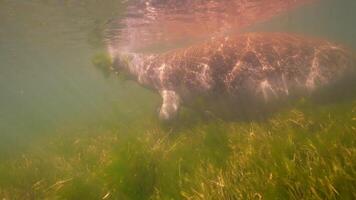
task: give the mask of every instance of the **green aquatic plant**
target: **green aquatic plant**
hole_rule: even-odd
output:
[[[93,56],[92,60],[92,64],[103,73],[104,76],[106,77],[110,76],[110,75],[113,71],[113,66],[112,68],[113,62],[111,56],[107,53],[99,53],[94,56]]]
[[[56,134],[52,134],[37,141],[26,152],[0,162],[0,197],[7,199],[176,199],[355,199],[356,195],[356,101],[351,101],[326,105],[315,104],[304,99],[293,107],[285,109],[262,121],[242,121],[228,122],[217,119],[207,121],[201,120],[193,124],[183,124],[174,131],[162,127],[152,114],[138,118],[130,123],[117,123],[116,118],[111,122],[100,123],[96,126],[76,129],[70,128],[60,128]]]

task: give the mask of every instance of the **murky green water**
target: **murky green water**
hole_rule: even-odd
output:
[[[115,17],[119,14],[121,5],[119,1],[109,1],[104,3],[93,1],[30,1],[26,2],[18,1],[2,1],[0,9],[1,29],[0,33],[1,87],[1,115],[0,119],[1,139],[5,146],[21,145],[21,141],[25,138],[25,143],[30,142],[34,136],[53,131],[59,127],[82,123],[83,127],[98,123],[104,120],[117,120],[121,117],[129,118],[143,113],[149,103],[144,101],[140,104],[130,103],[143,97],[150,97],[145,91],[129,84],[121,85],[115,80],[106,79],[91,63],[92,56],[99,52],[105,51],[102,42],[102,36],[103,26],[109,18]],[[130,87],[135,87],[134,92]]]
[[[217,166],[213,174],[207,174],[213,180],[221,175],[218,168],[225,165],[223,160],[232,154],[228,132],[233,125],[235,130],[241,130],[235,139],[244,141],[242,132],[251,128],[249,124],[231,124],[223,122],[219,125],[209,125],[199,122],[199,126],[189,125],[182,133],[172,136],[167,143],[167,135],[172,131],[168,128],[161,128],[157,120],[157,108],[160,102],[158,95],[131,82],[122,83],[114,77],[105,77],[100,70],[94,67],[91,61],[96,54],[106,51],[103,41],[103,33],[111,19],[117,19],[125,10],[125,4],[119,0],[97,1],[93,0],[79,1],[33,0],[24,1],[12,0],[0,0],[0,180],[0,198],[9,199],[97,199],[105,197],[115,199],[178,198],[187,198],[195,195],[193,188],[204,194],[204,190],[197,183],[185,184],[188,180],[196,179],[205,182],[199,175],[188,174],[197,169],[202,171]],[[356,0],[324,0],[310,5],[306,5],[290,12],[244,29],[244,31],[283,31],[294,32],[321,37],[336,41],[356,49]],[[338,180],[329,180],[339,192],[350,198],[356,194],[350,192],[355,186],[355,161],[351,161],[355,156],[355,143],[340,141],[331,136],[336,145],[346,148],[344,153],[351,157],[349,161],[337,159],[329,164],[344,170],[345,176],[337,174]],[[353,103],[330,106],[319,112],[303,108],[304,115],[316,123],[325,124],[328,113],[335,113],[335,118],[349,124],[349,128],[334,127],[335,131],[353,133],[348,140],[355,141],[354,112],[351,112]],[[272,199],[274,194],[283,199],[289,190],[277,189],[272,192],[260,185],[256,190],[256,194]],[[308,134],[320,129],[309,124],[310,129],[305,129],[301,140],[306,144],[313,143],[314,139],[308,139]],[[214,199],[228,197],[228,191],[235,191],[231,180],[229,190],[214,194],[205,193]],[[266,140],[271,141],[271,145],[264,148],[273,148],[285,139],[283,135],[275,140],[266,135]],[[288,176],[282,177],[287,171],[276,175],[280,180],[272,184],[288,184]],[[243,142],[244,148],[253,148],[253,144],[263,144],[263,138],[255,143]],[[73,156],[78,154],[76,147],[80,149],[82,156],[94,154],[92,158],[83,159]],[[253,126],[265,133],[271,130],[258,123]],[[211,161],[207,168],[200,166],[200,159]],[[35,164],[24,164],[23,156],[28,156]],[[182,168],[175,168],[179,162],[193,163]],[[106,160],[92,169],[90,163],[101,163],[100,159]],[[185,179],[176,183],[180,176],[187,172]],[[321,198],[335,198],[339,196],[324,196],[318,191]],[[298,190],[302,191],[306,188],[297,188],[294,197],[298,197]],[[348,189],[342,189],[345,183],[351,184]],[[54,160],[59,159],[50,164],[42,160]],[[269,166],[267,161],[256,165]],[[136,151],[124,146],[130,146],[140,149]],[[203,137],[193,133],[205,132]],[[60,159],[67,160],[67,164],[60,163]],[[327,181],[322,180],[321,186],[327,185]],[[275,160],[275,166],[284,165]],[[288,128],[278,127],[277,132]],[[307,113],[317,113],[315,118]],[[283,120],[287,114],[277,118]],[[327,172],[319,172],[323,175],[328,176]],[[221,133],[221,135],[210,134],[213,132]],[[240,167],[250,167],[241,163]],[[91,170],[85,171],[87,164]],[[309,182],[321,181],[317,178]],[[87,180],[87,176],[96,178]],[[200,138],[205,143],[199,144]],[[102,152],[109,157],[102,157]],[[249,199],[253,196],[242,196]],[[71,162],[77,163],[69,167]],[[94,195],[85,191],[93,191]],[[293,146],[288,151],[293,152]],[[322,156],[326,152],[319,152]],[[164,174],[163,178],[157,174]],[[307,177],[307,173],[300,175]],[[199,199],[206,199],[198,195]]]

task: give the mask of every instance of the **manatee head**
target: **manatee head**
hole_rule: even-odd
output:
[[[122,53],[117,53],[113,58],[113,66],[114,70],[119,72],[119,73],[128,69],[133,58],[133,55],[129,53],[124,53],[120,52]]]
[[[114,55],[110,55],[109,53],[99,53],[94,56],[93,55],[92,61],[93,65],[102,72],[105,77],[109,77],[111,74],[115,74],[122,80],[126,80],[130,77],[129,72],[130,64],[133,58],[133,54],[127,53],[118,53]]]
[[[120,77],[118,78],[125,80],[130,79],[131,76],[129,72],[130,72],[130,68],[132,64],[132,61],[134,57],[135,56],[131,53],[119,52],[121,53],[117,53],[114,57],[113,55],[113,63],[112,65],[113,69],[118,76]]]

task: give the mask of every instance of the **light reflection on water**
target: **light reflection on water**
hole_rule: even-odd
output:
[[[143,49],[162,48],[162,45],[169,46],[175,46],[171,44],[193,42],[213,36],[240,31],[246,26],[267,20],[282,13],[305,4],[313,2],[313,0],[268,0],[262,1],[240,0],[211,0],[207,1],[187,0],[180,1],[174,0],[139,0],[135,1],[129,1],[127,11],[123,18],[114,19],[111,23],[111,27],[107,32],[109,41],[118,43],[119,47],[135,51],[139,51]]]
[[[106,79],[91,63],[92,56],[99,52],[105,51],[103,31],[107,34],[105,40],[111,42],[119,42],[119,48],[124,47],[145,51],[158,51],[184,45],[216,34],[224,34],[230,32],[232,26],[245,31],[291,31],[325,37],[356,47],[354,19],[353,11],[356,7],[355,0],[336,1],[328,0],[318,2],[295,9],[288,14],[281,13],[289,8],[294,8],[308,1],[289,1],[273,0],[254,8],[254,3],[238,4],[217,3],[222,1],[202,1],[198,4],[191,4],[192,1],[185,1],[177,6],[171,6],[178,1],[150,1],[150,4],[115,0],[105,1],[46,1],[42,0],[24,1],[14,1],[2,0],[0,4],[0,94],[0,137],[3,144],[19,146],[19,136],[31,137],[36,134],[50,132],[60,126],[81,123],[85,126],[106,121],[130,121],[140,116],[155,115],[156,107],[159,102],[157,96],[133,83],[122,84],[114,78]],[[281,14],[270,21],[262,22],[276,14]],[[8,147],[1,145],[0,152]],[[246,9],[250,12],[241,11]]]

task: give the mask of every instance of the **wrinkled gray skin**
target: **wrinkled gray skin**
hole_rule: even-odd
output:
[[[269,101],[299,94],[309,94],[319,88],[335,82],[351,69],[354,69],[354,58],[351,52],[339,45],[326,41],[306,38],[292,34],[274,33],[250,33],[215,39],[202,44],[155,55],[144,55],[129,53],[113,53],[114,69],[119,72],[127,72],[140,84],[158,91],[163,99],[159,114],[161,120],[170,120],[174,118],[182,104],[188,105],[198,98],[210,99],[219,98],[225,98],[231,108],[239,105],[239,100],[243,96],[252,99],[263,99],[263,101]]]

